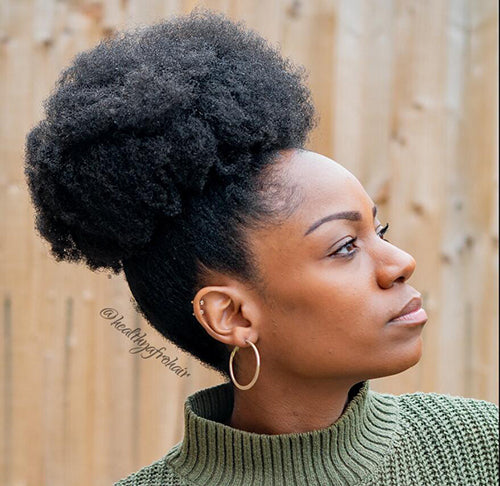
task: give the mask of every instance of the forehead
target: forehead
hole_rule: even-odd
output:
[[[372,213],[373,202],[357,178],[341,165],[329,158],[315,152],[303,150],[287,150],[273,168],[278,171],[283,183],[292,187],[300,194],[298,198],[300,202],[290,215],[281,224],[262,229],[253,237],[254,250],[261,255],[289,251],[294,247],[305,249],[309,244],[311,237],[304,238],[304,234],[311,225],[318,220],[333,213],[341,211],[360,211],[364,219],[368,214],[371,222],[373,218]]]
[[[257,260],[260,272],[266,282],[268,291],[273,293],[284,292],[290,289],[293,282],[300,282],[305,268],[314,260],[314,256],[321,253],[319,249],[325,250],[332,240],[346,234],[338,231],[339,223],[325,224],[306,237],[306,230],[318,220],[333,213],[344,211],[359,211],[364,219],[369,217],[370,224],[373,220],[372,210],[373,202],[355,176],[342,166],[331,159],[315,152],[303,150],[287,150],[274,166],[285,184],[292,186],[299,192],[299,203],[290,215],[278,225],[262,228],[251,234],[250,243],[253,253]]]
[[[356,210],[360,211],[368,209],[370,213],[373,203],[361,184],[355,176],[340,164],[325,156],[312,151],[296,150],[287,153],[288,157],[284,158],[279,168],[283,170],[284,180],[296,187],[302,195],[302,202],[294,214],[296,222],[300,224],[300,220],[306,219],[305,224],[312,218],[318,219],[336,210]]]

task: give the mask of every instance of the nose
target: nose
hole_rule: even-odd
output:
[[[377,280],[380,287],[385,289],[390,288],[397,282],[404,283],[410,278],[414,271],[416,266],[416,261],[411,255],[394,245],[385,241],[380,241],[381,245],[375,259],[377,263],[376,272]]]

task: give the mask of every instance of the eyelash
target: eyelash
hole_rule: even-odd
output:
[[[354,244],[357,239],[357,237],[354,238],[348,241],[337,250],[329,256],[332,257],[348,258],[353,256],[356,252],[358,250],[354,250],[347,254],[339,254],[340,250],[341,250],[347,246]],[[385,223],[387,224],[378,232],[378,234],[384,241],[389,242],[389,240],[387,240],[383,237],[389,227],[389,223]]]

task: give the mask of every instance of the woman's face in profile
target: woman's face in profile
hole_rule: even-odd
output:
[[[416,268],[413,257],[382,238],[383,225],[374,213],[374,203],[356,178],[338,163],[315,152],[292,150],[280,163],[285,179],[297,187],[303,199],[294,213],[281,225],[251,233],[251,244],[267,287],[257,330],[259,351],[266,360],[266,367],[272,367],[275,372],[306,377],[357,380],[386,376],[404,371],[418,362],[422,352],[421,332],[425,321],[418,325],[406,326],[388,323],[414,297],[420,297],[419,293],[407,283]]]

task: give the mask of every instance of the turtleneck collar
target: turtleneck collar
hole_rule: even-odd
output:
[[[184,438],[167,456],[168,463],[186,482],[182,484],[204,485],[289,485],[346,485],[357,484],[372,471],[383,459],[390,447],[399,412],[395,396],[373,392],[369,388],[369,380],[355,385],[351,390],[352,397],[343,413],[337,421],[326,428],[307,432],[273,435],[252,433],[233,428],[223,424],[231,414],[234,402],[233,385],[229,382],[199,391],[188,397],[184,406]]]

